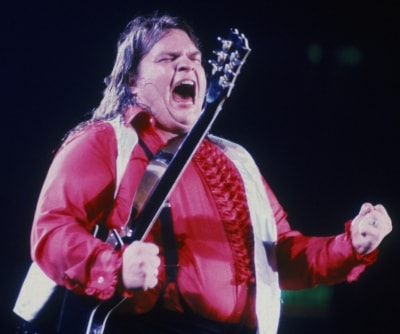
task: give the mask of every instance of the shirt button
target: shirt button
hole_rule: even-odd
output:
[[[97,281],[99,284],[105,283],[104,282],[104,277],[100,276]]]

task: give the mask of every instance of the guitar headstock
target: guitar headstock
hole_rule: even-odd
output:
[[[218,37],[218,39],[221,44],[221,48],[212,52],[216,55],[216,59],[209,60],[209,64],[211,65],[211,74],[209,78],[209,84],[206,96],[206,103],[212,103],[225,97],[229,97],[230,93],[234,86],[235,81],[239,73],[242,66],[251,50],[248,44],[247,38],[236,29],[230,29],[227,37],[225,38]]]

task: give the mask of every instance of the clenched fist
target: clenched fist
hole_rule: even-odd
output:
[[[370,203],[364,203],[361,208],[359,213],[353,220],[351,226],[351,234],[353,246],[359,254],[366,255],[376,249],[386,235],[387,236],[392,230],[392,222],[385,208],[381,204],[373,205]]]

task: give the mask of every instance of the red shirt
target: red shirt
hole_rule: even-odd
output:
[[[52,279],[70,289],[104,299],[111,297],[116,289],[123,290],[119,281],[122,251],[117,251],[110,245],[92,236],[92,228],[107,215],[108,228],[123,226],[129,217],[133,197],[148,162],[147,158],[141,146],[136,144],[129,161],[116,198],[114,194],[116,173],[117,141],[110,123],[100,122],[91,125],[70,137],[56,154],[42,188],[35,214],[31,238],[33,258]],[[169,199],[171,206],[174,230],[178,246],[179,266],[178,282],[179,290],[186,302],[196,313],[215,320],[234,322],[242,321],[255,326],[253,309],[248,307],[254,303],[254,279],[251,273],[251,245],[246,238],[251,231],[244,196],[238,196],[241,184],[238,174],[215,145],[206,141],[185,170]],[[264,181],[267,194],[272,208],[278,231],[277,258],[281,287],[285,289],[300,289],[312,287],[318,284],[332,284],[347,280],[354,280],[375,257],[376,252],[363,259],[354,253],[348,233],[326,237],[309,237],[291,229],[286,214],[268,184]],[[165,279],[165,272],[161,271],[157,288],[142,292],[119,291],[130,297],[124,308],[137,312],[145,311],[151,308],[157,298]],[[153,154],[164,144],[150,123],[142,123],[139,134]],[[166,308],[181,310],[175,285],[169,287],[166,298]],[[159,244],[163,263],[163,249],[159,225],[155,224],[146,240]],[[214,163],[208,166],[201,159],[207,158],[206,147],[218,155]],[[229,216],[230,210],[236,214],[233,218]],[[211,171],[207,177],[204,171]]]

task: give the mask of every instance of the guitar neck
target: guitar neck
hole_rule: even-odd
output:
[[[149,164],[150,167],[157,165],[157,170],[162,165],[163,172],[155,178],[147,168],[144,178],[152,180],[152,187],[149,187],[149,181],[144,182],[143,192],[140,186],[136,195],[131,217],[124,230],[122,243],[130,243],[144,238],[158,217],[175,185],[203,139],[205,138],[220,112],[225,101],[232,91],[236,79],[250,51],[246,38],[235,29],[231,29],[227,39],[218,38],[222,45],[221,50],[213,51],[218,59],[208,61],[213,66],[205,99],[205,104],[199,118],[191,130],[186,134],[176,138],[159,151]]]
[[[130,243],[134,241],[143,239],[151,228],[159,215],[167,199],[184,170],[186,166],[196,151],[201,142],[208,133],[222,107],[223,99],[216,105],[207,105],[204,109],[195,125],[190,132],[183,136],[178,137],[172,142],[158,152],[154,159],[161,159],[166,166],[166,168],[158,182],[156,187],[152,192],[150,196],[135,218],[130,222],[131,236],[124,238],[124,243]]]

